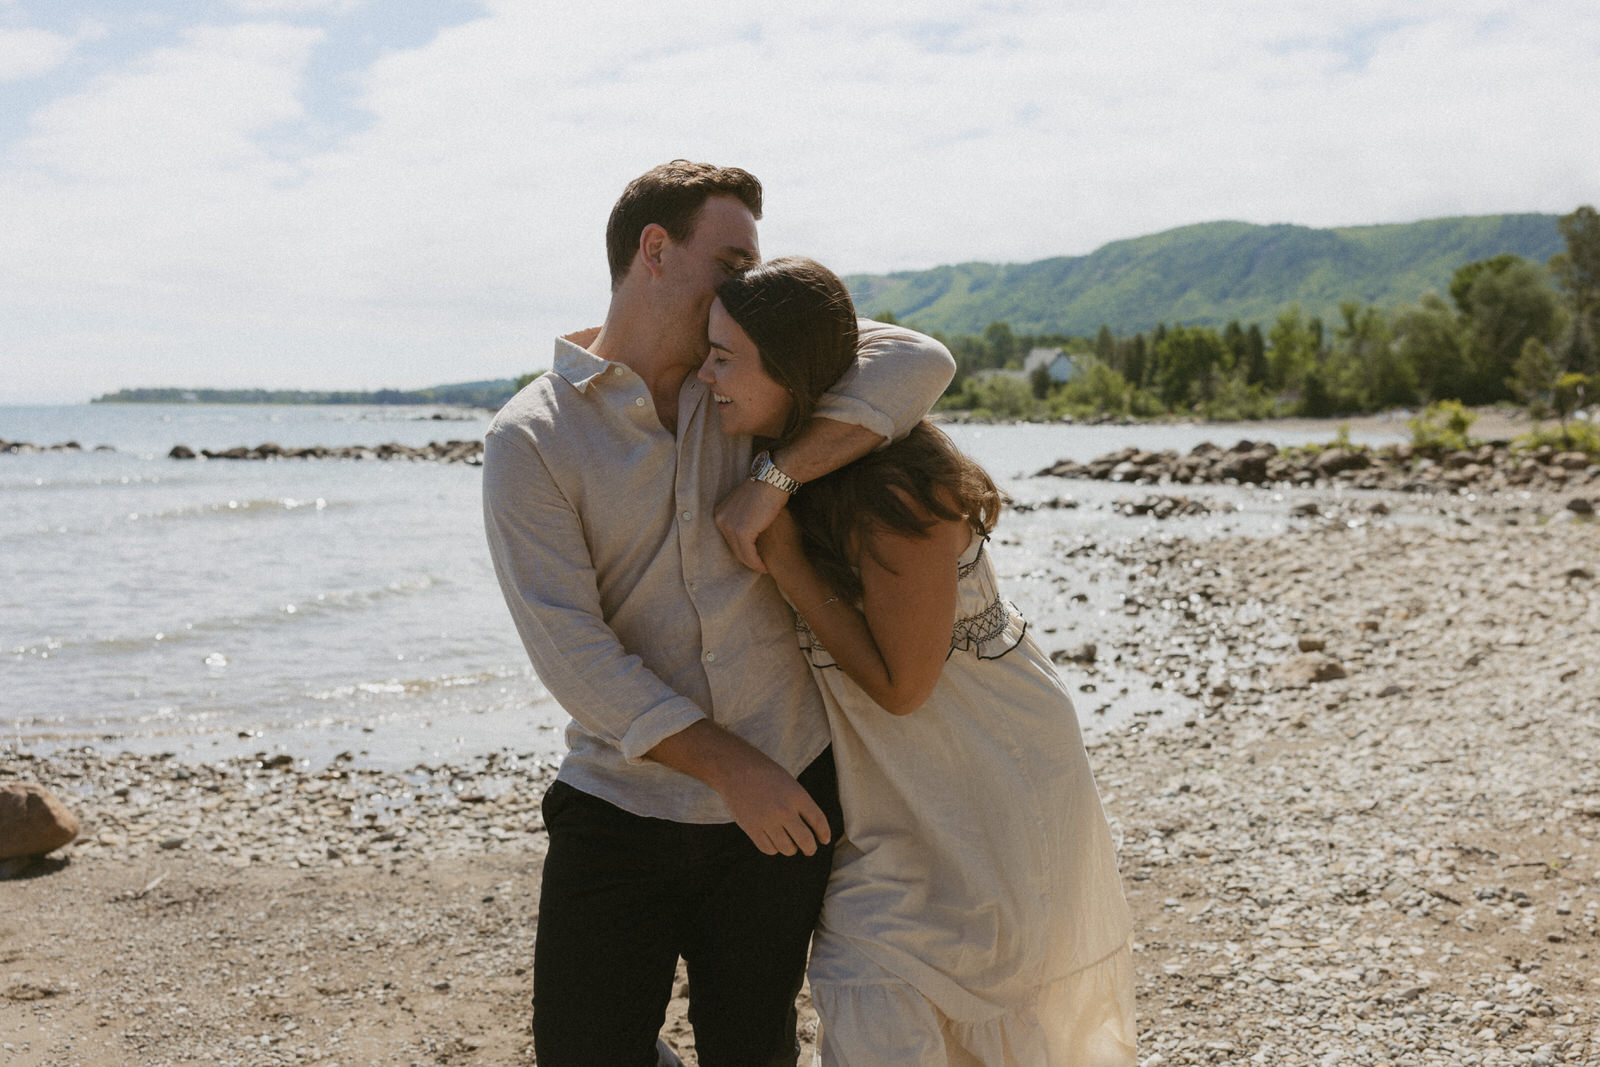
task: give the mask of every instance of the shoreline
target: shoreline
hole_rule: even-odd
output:
[[[1592,757],[1600,743],[1600,526],[1561,513],[1562,498],[1427,497],[1440,520],[1417,524],[1362,507],[1358,492],[1308,489],[1320,507],[1271,536],[1185,537],[1158,523],[1140,537],[1055,553],[1030,583],[1067,593],[1114,571],[1127,575],[1123,627],[1105,629],[1097,656],[1061,664],[1083,719],[1121,671],[1134,671],[1204,709],[1191,718],[1146,717],[1090,742],[1090,757],[1115,834],[1135,927],[1141,1064],[1584,1064],[1600,1058],[1600,768]],[[2,748],[0,778],[39,781],[69,803],[84,824],[80,841],[3,889],[0,1046],[17,1065],[161,1063],[532,1063],[527,1025],[542,832],[537,805],[551,768],[503,757],[399,773],[242,760],[195,767],[145,756],[62,753],[32,759]],[[673,1000],[664,1036],[694,1063],[682,996]],[[1556,519],[1526,521],[1529,505]]]

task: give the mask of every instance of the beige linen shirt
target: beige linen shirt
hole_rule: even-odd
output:
[[[557,339],[553,369],[519,392],[494,419],[488,432],[483,473],[485,518],[492,560],[512,616],[540,680],[572,718],[559,779],[633,813],[693,824],[733,821],[719,795],[698,780],[645,757],[658,742],[708,717],[797,774],[829,745],[825,712],[796,641],[794,617],[770,578],[741,566],[712,522],[715,504],[748,475],[752,439],[722,436],[707,387],[690,375],[680,390],[677,435],[662,428],[644,381],[625,365],[600,359],[566,338]],[[859,360],[820,404],[816,414],[891,437],[903,436],[932,405],[953,375],[954,363],[941,344],[906,330],[862,320]]]

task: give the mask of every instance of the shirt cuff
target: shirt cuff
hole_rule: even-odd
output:
[[[894,419],[863,401],[852,397],[824,394],[812,415],[847,424],[859,426],[884,438],[886,442],[897,437]]]
[[[637,764],[645,762],[650,751],[663,740],[707,717],[702,709],[687,699],[679,698],[661,703],[635,719],[621,739],[620,751],[629,764]]]

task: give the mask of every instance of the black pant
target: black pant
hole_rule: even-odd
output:
[[[733,824],[685,824],[634,815],[559,781],[547,791],[541,807],[549,834],[536,936],[533,1027],[538,1061],[551,1067],[652,1067],[679,956],[686,961],[691,989],[689,1014],[702,1067],[793,1067],[798,1056],[794,1002],[801,985],[811,932],[818,916],[831,864],[832,846],[820,847],[815,856],[766,856]],[[826,814],[835,841],[843,831],[832,755],[825,751],[798,779]]]

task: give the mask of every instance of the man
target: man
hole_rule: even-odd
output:
[[[693,375],[707,352],[706,323],[716,284],[757,260],[761,187],[746,171],[678,161],[653,169],[627,186],[606,228],[613,292],[603,327],[557,340],[554,366],[503,408],[487,434],[484,476],[486,526],[497,575],[531,660],[547,688],[569,713],[568,754],[543,804],[549,837],[535,950],[534,1033],[539,1060],[559,1066],[656,1064],[660,1029],[679,955],[688,965],[697,1054],[705,1067],[795,1063],[794,1005],[840,822],[825,716],[796,644],[791,613],[760,568],[753,542],[800,482],[822,475],[909,428],[947,385],[954,363],[938,343],[896,328],[864,323],[861,361],[795,442],[759,467],[764,480],[749,479],[751,442],[720,435],[709,392]]]

